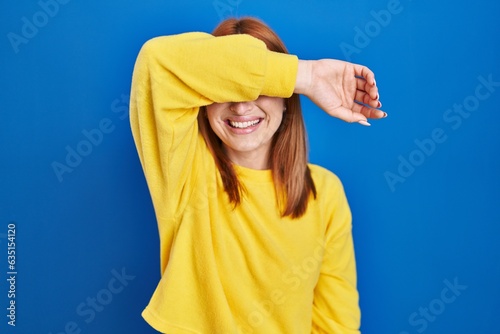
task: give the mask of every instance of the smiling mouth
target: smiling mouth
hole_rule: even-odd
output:
[[[251,121],[239,122],[228,120],[226,122],[228,125],[234,128],[235,128],[243,129],[255,126],[261,122],[262,120],[262,118],[258,118],[260,119],[253,120]]]

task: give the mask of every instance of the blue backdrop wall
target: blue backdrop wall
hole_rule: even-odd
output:
[[[417,0],[303,1],[220,0],[150,1],[3,0],[0,6],[1,100],[0,143],[0,333],[155,333],[140,316],[159,279],[159,250],[155,217],[129,128],[128,101],[133,63],[142,43],[154,36],[191,31],[211,31],[219,21],[230,15],[254,15],[268,22],[283,38],[291,51],[303,59],[338,58],[368,65],[375,71],[387,120],[373,121],[371,128],[347,124],[327,116],[307,99],[303,99],[311,150],[311,161],[329,168],[342,178],[352,208],[364,333],[499,333],[500,295],[500,177],[500,139],[497,119],[500,101],[499,1],[483,0],[458,4]]]

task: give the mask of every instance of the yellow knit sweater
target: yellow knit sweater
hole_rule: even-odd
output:
[[[247,35],[217,37],[204,33],[188,33],[155,38],[146,43],[139,53],[133,75],[130,109],[132,131],[153,201],[159,228],[162,277],[143,315],[147,322],[160,332],[170,334],[191,333],[206,334],[261,333],[266,334],[359,333],[360,315],[356,285],[356,272],[351,230],[351,216],[341,183],[334,174],[318,166],[309,165],[317,190],[317,199],[311,199],[306,214],[298,219],[282,218],[277,205],[271,172],[236,166],[237,176],[247,190],[236,210],[230,204],[214,161],[198,129],[197,116],[200,107],[214,102],[251,101],[261,95],[288,97],[293,93],[298,64],[297,56],[269,52],[263,42]]]

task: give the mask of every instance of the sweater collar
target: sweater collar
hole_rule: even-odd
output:
[[[273,183],[272,173],[271,169],[262,170],[258,170],[245,167],[239,165],[233,164],[238,177],[243,180],[241,181],[248,182],[269,183]]]

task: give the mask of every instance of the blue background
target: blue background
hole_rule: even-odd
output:
[[[155,216],[131,135],[127,113],[132,68],[140,46],[150,37],[196,30],[210,31],[228,15],[254,15],[266,21],[277,31],[292,52],[304,59],[337,58],[365,64],[375,71],[387,119],[373,122],[369,128],[332,119],[304,98],[303,105],[310,139],[311,161],[329,168],[342,178],[353,212],[363,333],[499,333],[500,295],[500,177],[500,138],[498,131],[500,84],[479,88],[483,100],[476,99],[480,78],[500,83],[499,2],[492,0],[456,3],[418,0],[308,1],[214,0],[160,1],[61,1],[57,8],[44,6],[40,2],[4,0],[0,6],[1,96],[0,153],[0,333],[156,333],[140,317],[159,279],[159,248]],[[7,225],[14,221],[17,227],[16,328],[7,325]],[[448,109],[467,102],[471,114],[465,118]],[[67,152],[78,149],[87,155],[70,161],[73,167],[66,165]],[[91,318],[88,304],[94,297],[103,302]],[[435,129],[441,129],[441,143],[430,144]],[[129,276],[121,287],[113,277],[118,272]],[[444,281],[461,286],[454,295]],[[64,172],[53,170],[58,163],[68,166]],[[85,133],[94,135],[94,144],[89,146]],[[24,26],[35,21],[37,31]],[[415,140],[428,144],[421,150]],[[427,317],[418,313],[429,308]],[[109,283],[116,284],[111,293]]]

